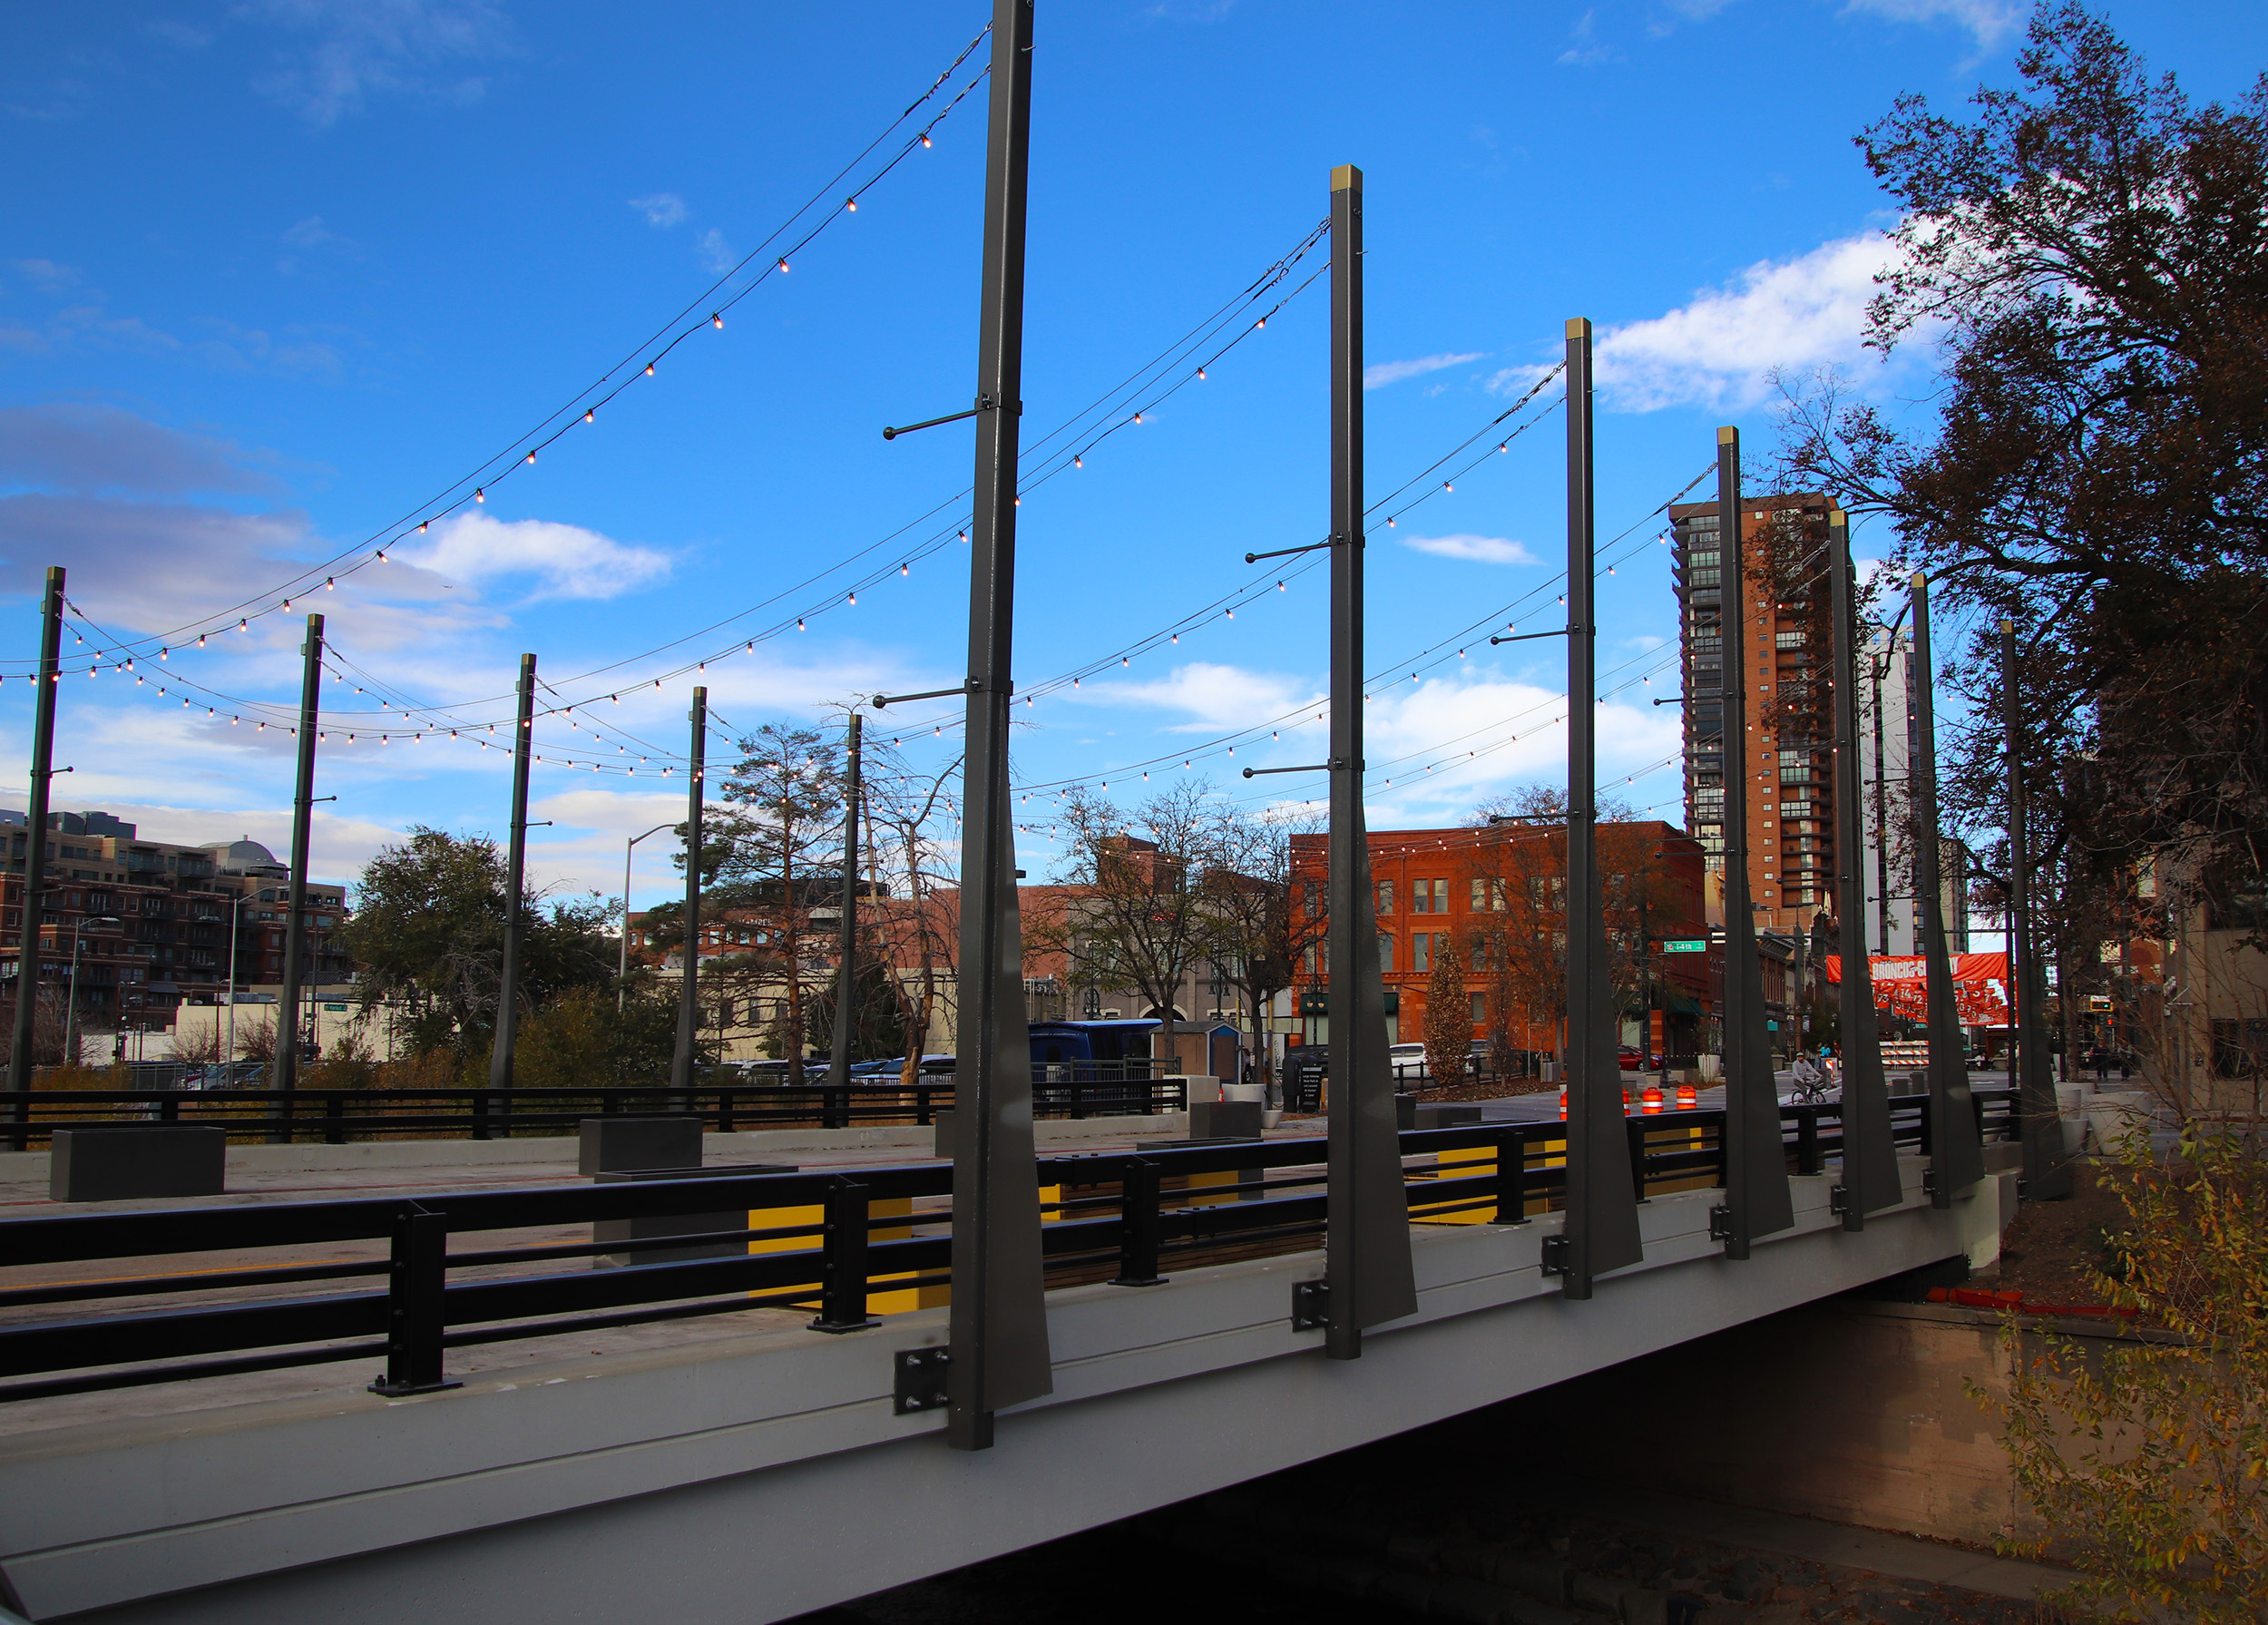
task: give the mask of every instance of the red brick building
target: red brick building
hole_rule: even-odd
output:
[[[1458,956],[1471,1038],[1521,1052],[1556,1054],[1561,1044],[1564,992],[1566,845],[1562,827],[1504,821],[1473,828],[1372,831],[1369,837],[1381,966],[1396,1036],[1414,1040],[1424,1029],[1428,989],[1440,954]],[[1713,1047],[1712,1020],[1722,951],[1667,952],[1664,943],[1710,941],[1703,913],[1703,851],[1699,843],[1667,823],[1653,820],[1599,826],[1599,863],[1608,899],[1609,967],[1626,1043],[1679,1056]],[[1325,905],[1327,836],[1294,836],[1295,913],[1314,917]],[[1315,949],[1298,969],[1297,992],[1321,994],[1328,977],[1324,954]],[[1308,1042],[1325,1041],[1320,1020],[1309,1023]]]

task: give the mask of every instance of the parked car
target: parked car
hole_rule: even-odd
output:
[[[1626,1072],[1647,1070],[1659,1070],[1663,1064],[1663,1057],[1658,1052],[1649,1056],[1632,1046],[1625,1044],[1619,1047],[1618,1059],[1620,1069]]]
[[[1427,1082],[1429,1077],[1425,1058],[1425,1046],[1420,1043],[1393,1043],[1389,1049],[1389,1059],[1396,1083]]]

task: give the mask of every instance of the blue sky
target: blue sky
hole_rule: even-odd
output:
[[[73,603],[117,637],[156,638],[265,605],[246,630],[63,685],[57,806],[117,809],[161,839],[284,837],[290,741],[240,702],[296,703],[300,612],[322,609],[350,682],[327,693],[357,742],[324,744],[317,872],[343,879],[411,822],[497,833],[507,818],[503,752],[476,748],[526,649],[575,713],[540,727],[533,870],[546,885],[616,893],[624,836],[681,815],[683,781],[564,766],[680,751],[692,680],[731,726],[834,717],[850,695],[940,687],[963,674],[967,553],[950,534],[970,465],[965,424],[885,444],[878,428],[960,407],[973,393],[982,89],[844,210],[829,183],[978,34],[988,5],[494,5],[485,0],[250,0],[250,4],[12,7],[0,16],[0,777],[23,783],[41,567],[66,564]],[[1312,541],[1325,525],[1325,279],[1247,330],[1321,262],[1317,249],[1250,308],[1233,301],[1324,216],[1329,167],[1354,162],[1367,175],[1370,491],[1387,493],[1512,405],[1558,354],[1566,317],[1600,326],[1599,540],[1631,530],[1603,584],[1602,772],[1675,817],[1676,688],[1667,557],[1646,515],[1709,463],[1716,423],[1742,424],[1755,467],[1774,445],[1766,369],[1836,364],[1902,410],[1928,387],[1922,355],[1879,364],[1857,342],[1887,212],[1850,139],[1906,90],[1949,105],[2009,73],[2023,13],[2000,0],[1701,0],[1589,6],[1041,0],[1037,35],[1025,433],[1029,444],[1109,392],[1215,311],[1232,311],[1219,339],[1159,376],[1185,387],[1028,495],[1021,514],[1018,779],[1101,783],[1129,799],[1192,767],[1241,798],[1240,767],[1313,759],[1315,733],[1267,726],[1322,693],[1322,572],[1275,581],[1242,553]],[[1485,795],[1563,778],[1562,654],[1549,642],[1455,654],[1461,629],[1497,616],[1546,625],[1564,552],[1560,417],[1556,412],[1374,540],[1370,553],[1372,827],[1455,824]],[[416,517],[689,306],[691,337],[485,494],[279,612],[293,577]],[[2244,6],[2114,8],[2129,38],[2200,98],[2238,94],[2268,56],[2268,17]],[[826,229],[709,327],[699,320],[772,262],[767,249],[719,296],[702,291],[816,194]],[[467,739],[369,744],[406,706],[455,720]],[[968,80],[982,52],[854,173],[870,176]],[[1045,790],[1018,810],[1034,874],[1049,866]],[[1198,614],[1178,638],[1050,690],[1043,686]],[[949,760],[953,740],[894,724],[915,763]],[[647,847],[640,904],[668,886],[667,862]],[[1256,586],[1234,618],[1205,606]],[[1549,408],[1550,387],[1492,439]],[[1188,370],[1241,332],[1200,384]],[[1233,761],[1207,744],[1246,729]]]

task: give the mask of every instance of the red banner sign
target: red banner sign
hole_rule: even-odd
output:
[[[1953,991],[1960,1022],[1965,1026],[2004,1026],[2009,1022],[2006,994],[2009,963],[2004,953],[1952,954],[1951,958]],[[1927,970],[1924,957],[1870,955],[1868,964],[1878,1009],[1916,1021],[1927,1020]],[[1841,956],[1823,955],[1826,979],[1838,984],[1841,980]]]

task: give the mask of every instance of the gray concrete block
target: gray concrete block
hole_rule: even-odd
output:
[[[86,1201],[216,1195],[225,1191],[226,1131],[222,1128],[192,1125],[149,1124],[54,1131],[49,1165],[49,1197],[56,1201]]]
[[[1477,1104],[1452,1103],[1421,1103],[1414,1106],[1414,1121],[1412,1126],[1419,1130],[1449,1128],[1481,1122],[1483,1119],[1481,1107]]]
[[[1198,1140],[1221,1138],[1258,1139],[1262,1132],[1262,1107],[1258,1102],[1214,1101],[1193,1102],[1190,1107],[1190,1138]]]
[[[692,1114],[625,1115],[582,1119],[578,1171],[584,1175],[641,1170],[699,1168],[703,1160],[701,1118]]]

